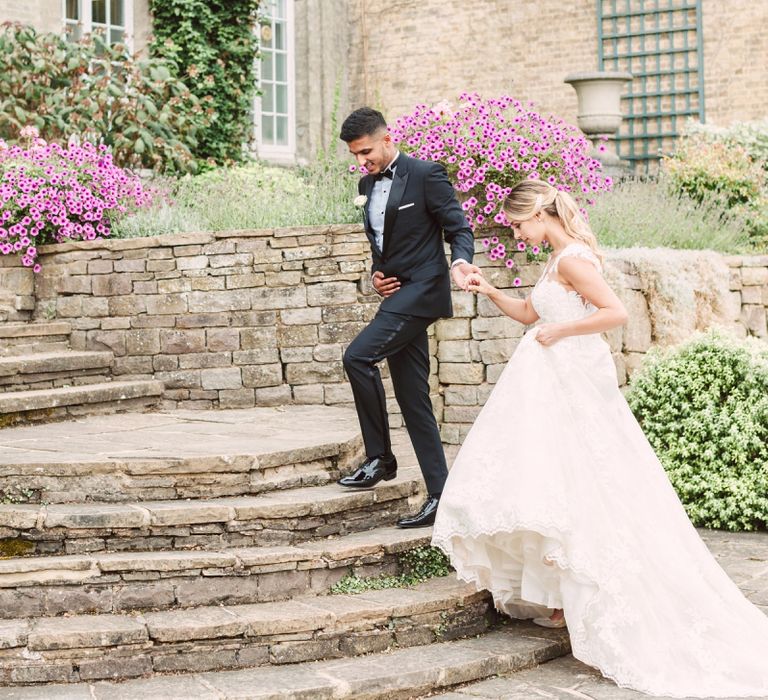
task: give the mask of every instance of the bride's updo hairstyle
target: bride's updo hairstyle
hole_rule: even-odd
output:
[[[541,180],[524,180],[516,185],[505,199],[502,209],[508,221],[513,222],[526,221],[542,211],[559,219],[567,234],[591,248],[602,264],[603,256],[598,247],[596,238],[572,196],[568,193],[558,189]]]

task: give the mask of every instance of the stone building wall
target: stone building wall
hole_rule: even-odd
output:
[[[596,3],[592,0],[576,0],[566,3],[529,0],[470,3],[460,0],[395,0],[384,4],[368,0],[349,0],[351,36],[349,54],[350,98],[352,106],[368,103],[381,109],[392,120],[420,103],[433,104],[445,98],[453,102],[462,91],[476,91],[487,97],[508,93],[522,100],[533,100],[544,114],[552,113],[575,125],[577,108],[575,91],[562,81],[570,72],[596,70],[598,53]],[[703,0],[702,15],[705,109],[707,122],[725,126],[733,122],[765,118],[768,104],[768,31],[768,2]]]
[[[342,368],[343,348],[374,315],[379,303],[369,284],[369,247],[363,231],[356,225],[330,227],[170,235],[152,238],[64,244],[40,248],[43,271],[35,277],[34,296],[5,290],[12,297],[35,303],[35,319],[71,321],[73,349],[110,350],[115,354],[113,373],[122,379],[155,377],[166,382],[165,405],[206,408],[301,403],[349,404],[353,399]],[[610,251],[606,263],[607,277],[630,311],[630,323],[608,335],[621,385],[652,344],[681,339],[719,315],[719,322],[734,326],[740,334],[767,337],[768,256],[723,258],[715,253],[661,250],[649,251]],[[503,315],[486,298],[455,291],[453,317],[434,324],[430,343],[433,400],[446,443],[461,442],[525,329]],[[526,295],[541,273],[541,263],[527,264],[520,253],[520,269],[514,273],[476,256],[492,283],[516,295]],[[682,287],[680,309],[661,309],[658,289]],[[3,260],[0,280],[29,279],[29,273]],[[513,274],[521,276],[522,287],[512,288]],[[392,399],[393,424],[398,425],[397,407]],[[715,296],[706,296],[710,287],[723,287]],[[679,338],[669,336],[670,327],[679,332]],[[393,394],[388,381],[384,380],[390,398]]]

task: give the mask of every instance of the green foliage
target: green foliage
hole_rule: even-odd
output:
[[[254,63],[258,56],[255,30],[259,0],[150,0],[154,34],[150,49],[151,55],[164,58],[171,64],[174,75],[185,80],[194,94],[201,100],[212,123],[201,135],[195,151],[197,157],[219,163],[243,160],[243,145],[249,141],[252,123],[252,102],[255,91]]]
[[[341,580],[330,589],[330,594],[352,594],[359,593],[369,590],[378,590],[390,588],[402,588],[416,585],[431,578],[446,576],[451,570],[448,558],[440,549],[430,546],[423,546],[408,551],[398,556],[398,563],[402,573],[398,575],[386,575],[364,578],[351,574]]]
[[[669,182],[674,192],[681,193],[701,202],[708,198],[717,198],[724,207],[736,212],[743,217],[747,231],[752,239],[764,245],[768,242],[768,121],[758,123],[737,125],[729,129],[713,129],[690,127],[688,131],[680,140],[675,154],[663,161],[663,166],[669,177]]]
[[[676,348],[652,351],[643,367],[633,378],[627,397],[629,404],[661,461],[689,516],[695,525],[736,531],[761,529],[768,526],[768,351],[763,344],[740,342],[719,332],[709,331]]]
[[[181,81],[173,77],[166,62],[160,59],[136,60],[128,55],[123,45],[110,46],[97,33],[77,42],[69,42],[55,34],[38,34],[33,27],[4,23],[0,32],[0,53],[3,57],[3,69],[0,73],[0,137],[11,143],[15,143],[23,126],[35,126],[47,142],[65,142],[74,135],[82,140],[109,146],[116,164],[122,167],[143,167],[166,172],[189,172],[196,168],[191,150],[197,147],[197,136],[206,123],[206,117],[198,100]]]
[[[614,248],[647,247],[663,247],[698,250],[709,249],[727,253],[752,252],[754,246],[749,242],[744,215],[728,208],[716,197],[707,194],[699,201],[673,192],[663,175],[659,181],[631,179],[620,181],[611,192],[600,195],[589,213],[590,223],[602,246]]]
[[[21,504],[36,503],[40,501],[40,490],[25,488],[19,485],[12,485],[5,489],[0,489],[0,504]]]
[[[158,180],[155,185],[168,193],[166,199],[158,198],[154,207],[137,212],[121,220],[113,230],[113,236],[124,237],[146,236],[177,232],[232,230],[347,223],[361,223],[360,212],[352,205],[357,192],[357,176],[342,172],[334,158],[322,157],[307,166],[293,169],[270,166],[259,162],[250,162],[244,165],[213,170],[209,172],[176,180]]]
[[[738,122],[728,127],[719,127],[692,121],[686,125],[685,134],[695,136],[711,142],[718,142],[744,149],[754,163],[761,164],[763,169],[768,170],[768,118],[759,121],[749,122]]]

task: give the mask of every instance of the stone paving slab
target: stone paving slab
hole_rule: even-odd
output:
[[[567,636],[560,630],[546,630],[527,623],[516,623],[482,637],[386,651],[353,658],[240,670],[157,677],[116,683],[110,682],[18,688],[0,688],[0,700],[136,700],[141,697],[156,700],[330,700],[354,699],[363,700],[397,700],[416,697],[429,691],[501,673],[511,673],[568,652]]]
[[[184,411],[114,416],[92,416],[75,421],[0,430],[0,490],[16,494],[22,484],[28,502],[55,504],[60,503],[154,501],[248,495],[331,483],[361,462],[363,450],[356,415],[349,409],[337,407],[291,406],[282,407],[216,411]]]
[[[605,678],[596,670],[578,661],[570,654],[534,668],[511,675],[502,676],[471,684],[448,693],[429,695],[434,700],[534,700],[540,698],[550,700],[572,700],[577,697],[586,700],[646,700],[650,697],[643,693],[618,687],[611,681]],[[674,700],[667,696],[653,696],[660,700]],[[720,698],[717,700],[740,700],[735,698]]]
[[[95,416],[42,426],[28,426],[0,429],[0,465],[36,465],[52,463],[110,462],[117,460],[197,457],[203,455],[218,457],[225,455],[282,453],[293,450],[321,445],[346,443],[360,432],[355,411],[346,408],[327,406],[287,406],[279,407],[204,411],[182,410],[167,412]]]

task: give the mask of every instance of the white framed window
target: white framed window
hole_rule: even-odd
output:
[[[133,48],[132,35],[130,30],[133,25],[133,0],[62,0],[63,6],[64,28],[67,38],[76,41],[86,34],[97,32],[104,36],[110,44],[124,43],[130,52]]]
[[[258,26],[261,57],[258,67],[258,86],[261,92],[254,100],[254,127],[258,155],[266,160],[293,163],[295,159],[295,72],[294,15],[293,0],[264,0],[261,6],[264,21]]]

